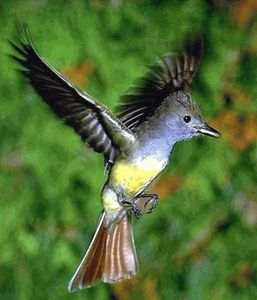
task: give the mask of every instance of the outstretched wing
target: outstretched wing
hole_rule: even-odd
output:
[[[134,135],[115,117],[102,105],[95,101],[92,97],[76,88],[66,79],[52,67],[45,62],[37,53],[29,39],[26,42],[19,40],[17,44],[10,42],[16,54],[11,56],[22,68],[21,72],[27,78],[34,89],[59,117],[60,117],[79,134],[83,141],[87,142],[96,152],[103,153],[107,164],[112,164],[117,152],[127,147],[134,139]]]
[[[138,126],[154,113],[156,109],[168,95],[177,90],[183,90],[190,89],[193,78],[196,73],[200,62],[202,51],[202,39],[196,39],[193,41],[188,41],[185,46],[185,51],[183,55],[167,55],[161,58],[161,60],[156,64],[152,66],[146,76],[140,80],[138,85],[129,94],[122,97],[121,99],[121,103],[118,107],[118,116],[123,123],[130,129],[134,131]]]

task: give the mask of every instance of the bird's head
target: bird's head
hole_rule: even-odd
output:
[[[196,136],[203,135],[207,135],[213,137],[219,137],[220,133],[215,129],[209,126],[202,116],[200,110],[198,106],[194,101],[191,94],[184,91],[177,91],[167,98],[169,98],[167,102],[171,104],[169,108],[171,113],[167,114],[169,115],[166,120],[166,124],[172,132],[171,133],[176,139],[176,141],[190,139]]]

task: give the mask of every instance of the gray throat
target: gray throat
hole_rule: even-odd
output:
[[[136,152],[135,150],[135,155],[147,156],[151,155],[159,157],[161,159],[168,159],[170,156],[174,146],[178,139],[175,133],[171,128],[167,126],[166,118],[157,118],[153,116],[143,123],[138,129],[136,133],[138,140],[138,146]]]

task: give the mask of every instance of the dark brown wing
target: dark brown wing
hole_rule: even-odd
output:
[[[18,44],[10,43],[17,54],[11,57],[19,63],[22,68],[21,72],[25,76],[36,91],[58,116],[60,117],[80,135],[83,141],[87,142],[95,151],[103,153],[105,158],[106,163],[112,164],[115,157],[115,153],[133,138],[129,130],[102,105],[98,103],[89,96],[73,86],[71,83],[44,61],[37,53],[30,42],[19,41]]]
[[[202,52],[202,39],[194,39],[196,40],[187,42],[185,46],[185,53],[182,55],[167,55],[161,58],[161,60],[156,64],[152,66],[146,76],[140,80],[138,86],[135,87],[130,94],[126,95],[121,98],[121,103],[118,107],[118,116],[120,119],[129,129],[134,130],[150,116],[154,113],[156,109],[168,95],[177,90],[186,89],[190,89],[194,75],[195,75],[199,65]]]

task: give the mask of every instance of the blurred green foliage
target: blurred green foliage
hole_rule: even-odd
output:
[[[0,35],[1,39],[0,60],[0,144],[0,299],[15,300],[44,299],[151,299],[155,300],[164,299],[257,299],[257,189],[257,135],[257,42],[256,35],[257,23],[254,17],[256,6],[253,1],[198,0],[154,1],[138,0],[134,1],[116,0],[72,1],[15,0],[0,2]],[[67,284],[92,236],[101,207],[100,193],[104,180],[102,158],[85,147],[71,129],[64,126],[49,110],[15,71],[16,67],[7,55],[11,50],[6,39],[16,39],[18,21],[28,23],[32,33],[34,42],[40,54],[59,70],[71,74],[71,79],[84,76],[87,81],[79,82],[88,92],[112,108],[117,104],[119,96],[127,91],[136,78],[144,74],[146,65],[153,62],[159,55],[177,49],[189,32],[202,32],[205,37],[205,54],[198,78],[194,84],[194,95],[206,116],[223,134],[223,138],[217,140],[202,138],[177,145],[170,166],[155,189],[165,195],[155,212],[135,222],[136,243],[142,268],[135,280],[113,286],[102,284],[75,294],[67,294]],[[176,189],[172,189],[170,178],[180,179]]]

